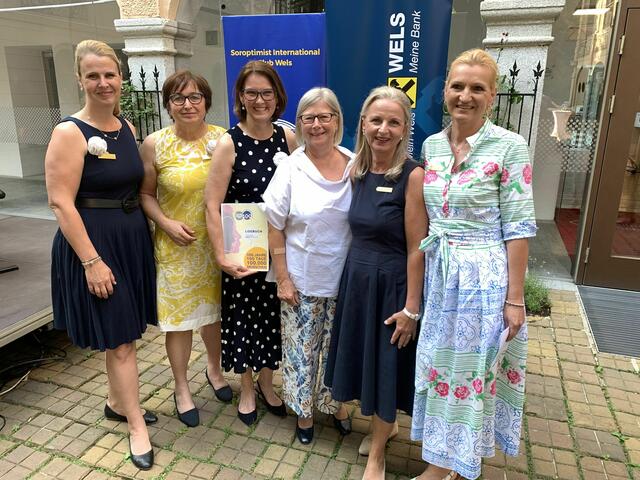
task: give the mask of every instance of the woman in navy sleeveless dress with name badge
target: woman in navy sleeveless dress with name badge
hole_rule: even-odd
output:
[[[148,323],[156,324],[155,271],[152,246],[146,218],[138,206],[138,188],[143,177],[143,166],[139,156],[132,126],[118,114],[122,80],[120,65],[113,49],[102,42],[87,40],[78,44],[75,55],[78,81],[85,94],[85,106],[78,112],[66,118],[54,129],[45,160],[45,170],[49,204],[56,216],[60,227],[54,238],[52,250],[52,301],[55,327],[66,330],[72,342],[79,347],[106,351],[106,367],[108,379],[108,399],[104,409],[106,418],[128,422],[131,459],[136,467],[146,470],[153,466],[153,453],[146,425],[158,420],[151,412],[141,412],[138,395],[138,376],[135,341],[141,337]]]

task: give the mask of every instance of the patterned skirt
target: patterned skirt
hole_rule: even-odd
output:
[[[437,248],[428,252],[424,295],[425,305],[417,351],[415,393],[411,438],[422,441],[422,457],[427,462],[454,470],[469,480],[481,476],[481,458],[494,456],[496,443],[507,455],[518,455],[524,398],[524,387],[527,347],[527,329],[525,324],[514,339],[501,347],[500,337],[504,329],[503,311],[508,282],[506,249],[504,243],[489,245],[453,245],[449,247],[448,270],[445,280],[441,255]]]

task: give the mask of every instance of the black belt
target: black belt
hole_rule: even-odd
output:
[[[96,198],[77,198],[75,202],[76,207],[85,208],[115,209],[120,208],[126,213],[131,213],[139,208],[139,196],[135,196],[123,200]]]

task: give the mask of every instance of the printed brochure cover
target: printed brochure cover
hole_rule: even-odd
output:
[[[225,258],[231,261],[257,271],[268,271],[269,267],[268,242],[268,230],[266,217],[259,203],[222,203],[221,212]]]

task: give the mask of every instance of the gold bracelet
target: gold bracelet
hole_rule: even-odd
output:
[[[86,268],[87,267],[99,262],[100,261],[102,260],[100,256],[99,255],[91,259],[85,261],[81,261],[81,265]]]
[[[509,300],[505,300],[505,304],[511,306],[515,307],[524,308],[525,306],[525,304],[523,303],[518,303],[510,302]]]

